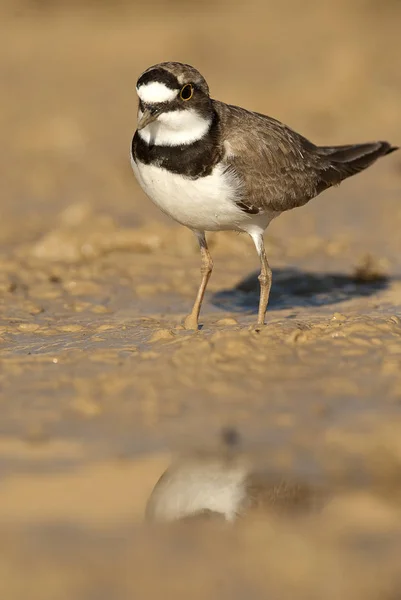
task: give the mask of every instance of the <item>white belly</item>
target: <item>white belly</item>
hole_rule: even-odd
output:
[[[180,223],[192,229],[204,231],[232,230],[247,231],[255,220],[261,221],[263,230],[271,219],[266,215],[249,215],[236,206],[235,199],[238,195],[238,182],[233,174],[226,172],[222,166],[217,166],[210,175],[196,179],[187,178],[153,165],[148,165],[132,160],[132,165],[135,175],[143,190],[154,203],[165,213]]]

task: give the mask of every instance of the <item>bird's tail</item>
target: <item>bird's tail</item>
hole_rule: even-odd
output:
[[[392,146],[387,142],[381,141],[376,142],[341,146],[325,147],[317,147],[318,154],[327,160],[326,165],[321,174],[323,189],[338,184],[343,180],[365,169],[373,164],[377,159],[390,153],[398,149],[398,147]]]

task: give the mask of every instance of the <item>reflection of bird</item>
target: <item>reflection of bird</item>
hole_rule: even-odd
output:
[[[232,437],[230,431],[223,434],[223,448],[217,452],[199,452],[179,459],[166,470],[155,485],[146,507],[146,520],[153,522],[172,521],[218,517],[230,522],[255,510],[292,514],[317,509],[323,498],[322,491],[300,482],[273,475],[258,469],[254,470],[254,464],[237,449],[238,436]]]
[[[379,158],[397,149],[385,141],[344,146],[318,147],[280,122],[269,117],[211,99],[206,81],[198,71],[189,65],[168,62],[152,66],[141,75],[136,85],[139,99],[138,124],[132,144],[132,163],[135,174],[142,188],[160,209],[177,221],[193,230],[199,241],[202,263],[202,279],[192,311],[184,323],[188,329],[197,329],[201,304],[212,269],[212,261],[206,242],[205,231],[234,230],[248,233],[252,237],[261,261],[258,326],[263,325],[272,278],[264,247],[263,234],[271,220],[283,212],[303,205],[321,192],[370,166]]]

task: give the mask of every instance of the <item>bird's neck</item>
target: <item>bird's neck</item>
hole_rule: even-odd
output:
[[[175,110],[162,113],[157,120],[140,130],[138,133],[141,139],[146,143],[153,146],[169,146],[169,147],[190,145],[201,140],[209,133],[213,120],[213,114],[203,114],[193,109],[188,108],[183,110]],[[142,116],[139,108],[138,115],[138,119]]]

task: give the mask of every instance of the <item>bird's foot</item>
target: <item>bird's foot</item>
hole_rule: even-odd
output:
[[[187,330],[192,330],[197,331],[198,329],[198,317],[195,315],[191,313],[185,318],[184,323],[184,328]]]
[[[249,330],[255,332],[255,333],[259,333],[266,327],[266,323],[264,322],[259,322],[255,324],[250,326]]]

